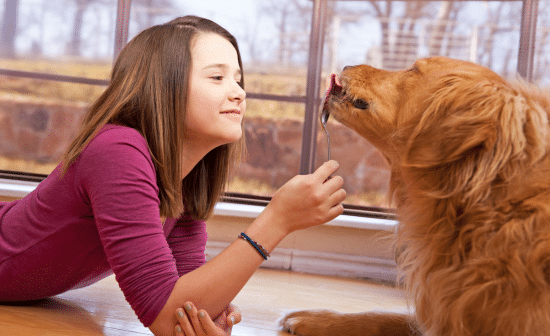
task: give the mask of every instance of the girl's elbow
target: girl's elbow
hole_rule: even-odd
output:
[[[157,317],[152,324],[148,326],[149,330],[156,336],[172,336],[174,333],[175,323],[170,317],[166,317],[161,313]]]

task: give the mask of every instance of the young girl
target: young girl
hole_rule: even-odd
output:
[[[224,335],[231,331],[214,324],[209,316],[218,316],[218,324],[239,322],[240,316],[230,303],[261,263],[285,236],[294,231],[325,223],[342,213],[345,194],[342,177],[329,178],[338,168],[336,161],[329,161],[312,174],[296,176],[279,189],[263,212],[228,248],[206,264],[204,255],[206,240],[205,222],[224,188],[230,168],[242,148],[242,120],[245,109],[245,97],[241,58],[235,38],[220,26],[206,19],[188,16],[146,30],[133,38],[122,51],[113,69],[110,84],[85,116],[81,130],[66,152],[63,162],[31,193],[21,200],[0,204],[0,301],[19,301],[43,298],[91,284],[113,273],[126,298],[142,323],[156,335]]]

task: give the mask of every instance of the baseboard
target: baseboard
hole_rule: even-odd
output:
[[[283,248],[276,248],[269,259],[262,264],[262,267],[280,269],[284,269],[313,274],[344,276],[347,277],[373,279],[373,280],[396,283],[397,274],[396,261],[369,257],[312,251],[307,251]],[[207,260],[213,258],[229,245],[229,243],[213,241],[208,241],[206,248]]]

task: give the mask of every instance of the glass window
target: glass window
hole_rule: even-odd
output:
[[[0,74],[0,169],[47,173],[58,163],[86,108],[104,89],[111,70],[117,21],[117,1],[85,0],[0,0],[1,27]],[[269,196],[290,178],[299,173],[302,148],[311,29],[314,0],[206,0],[202,1],[132,0],[128,30],[130,39],[145,28],[166,22],[178,16],[193,14],[214,20],[230,31],[238,40],[244,65],[248,109],[245,118],[245,133],[249,155],[231,178],[229,191]],[[341,70],[343,66],[364,63],[387,69],[407,68],[418,58],[433,55],[442,55],[475,62],[488,67],[512,80],[516,75],[521,19],[522,1],[327,1],[321,92],[326,77]],[[347,203],[379,207],[388,207],[387,192],[390,173],[383,157],[372,145],[344,126],[330,120],[328,127],[331,137],[332,157],[340,162],[348,196]],[[533,80],[543,85],[549,85],[550,53],[550,8],[547,1],[539,1],[538,24]],[[327,159],[326,136],[318,125],[315,166],[319,166]]]
[[[545,87],[550,88],[550,1],[539,1],[538,6],[538,12],[537,25],[535,49],[533,82]]]
[[[0,68],[101,79],[108,79],[114,46],[114,35],[116,20],[116,1],[66,0],[3,0],[3,5],[1,34],[2,46],[0,53]]]
[[[100,95],[105,86],[97,84],[109,78],[114,44],[116,13],[116,2],[77,0],[70,1],[62,0],[3,0],[1,4],[2,23],[1,28],[0,69],[4,70],[0,78],[0,170],[10,170],[48,174],[60,162],[62,154],[72,139],[87,106]]]

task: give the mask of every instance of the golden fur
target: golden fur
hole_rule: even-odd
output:
[[[331,336],[413,335],[413,329],[426,336],[541,336],[550,334],[550,142],[549,125],[550,103],[547,94],[525,83],[510,84],[489,69],[471,63],[440,57],[418,60],[411,68],[393,73],[363,65],[345,68],[340,77],[344,93],[328,97],[331,115],[373,143],[386,157],[392,170],[391,189],[400,220],[396,244],[401,277],[416,311],[415,322],[369,313],[348,316],[331,312],[297,312],[281,321],[285,329],[306,336]],[[382,331],[372,332],[363,325],[362,319],[368,319],[370,327],[384,325],[390,321],[410,327],[407,331],[393,332]],[[307,326],[321,323],[321,332]]]

